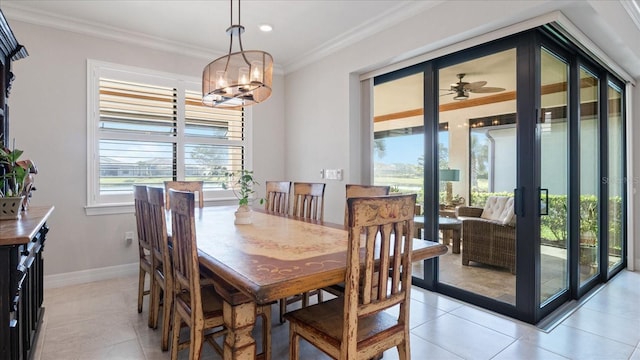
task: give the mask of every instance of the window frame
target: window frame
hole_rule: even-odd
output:
[[[107,77],[115,79],[153,85],[168,86],[177,89],[177,134],[174,142],[177,146],[177,179],[183,179],[185,163],[184,159],[185,145],[195,141],[199,143],[216,143],[209,140],[201,142],[197,138],[185,136],[185,99],[187,90],[201,92],[201,79],[189,76],[112,63],[87,58],[87,196],[85,209],[86,215],[95,215],[129,213],[133,212],[133,192],[120,195],[100,195],[100,180],[99,147],[100,141],[103,137],[99,134],[100,114],[100,105],[99,94],[101,77]],[[244,116],[244,140],[235,143],[244,147],[244,169],[252,169],[253,156],[252,147],[253,140],[252,131],[252,114],[251,107],[243,108]],[[204,190],[205,202],[218,202],[222,204],[230,204],[238,201],[231,190]],[[120,139],[147,141],[158,141],[158,137],[153,135],[125,134]],[[162,141],[168,141],[165,137]]]

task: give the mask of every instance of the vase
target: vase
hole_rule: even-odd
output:
[[[243,205],[239,207],[235,213],[235,219],[234,223],[238,225],[247,224],[251,224],[252,222],[252,212],[249,206],[245,205]]]
[[[0,220],[15,220],[20,218],[20,213],[23,202],[24,195],[19,197],[8,197],[0,198]]]

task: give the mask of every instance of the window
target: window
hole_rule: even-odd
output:
[[[119,212],[118,207],[132,205],[132,184],[160,186],[167,180],[204,180],[205,199],[227,199],[232,195],[221,187],[226,178],[225,173],[249,167],[250,163],[248,116],[245,109],[214,109],[202,105],[199,79],[94,61],[89,60],[88,68],[88,213],[105,213],[105,211],[92,211],[91,208],[112,208],[108,213]]]

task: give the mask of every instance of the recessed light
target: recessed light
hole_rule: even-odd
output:
[[[267,24],[261,24],[259,27],[259,29],[263,32],[269,32],[273,30],[273,27],[271,25]]]

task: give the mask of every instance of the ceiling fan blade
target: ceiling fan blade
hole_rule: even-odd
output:
[[[443,94],[439,95],[440,97],[450,95],[455,94],[455,92],[450,92]]]
[[[505,90],[504,88],[496,87],[481,87],[474,90],[470,90],[471,92],[478,93],[491,93],[500,92]]]
[[[475,91],[475,90],[480,88],[487,84],[487,82],[485,81],[479,81],[470,83],[464,85],[463,88],[464,89],[468,91]]]

